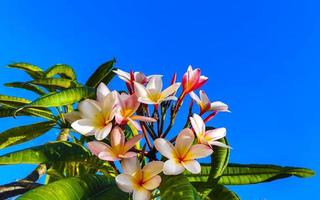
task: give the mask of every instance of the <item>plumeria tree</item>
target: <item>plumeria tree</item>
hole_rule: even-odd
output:
[[[127,72],[114,68],[115,60],[111,60],[98,67],[85,84],[78,83],[74,69],[69,66],[62,64],[55,65],[46,70],[27,63],[12,63],[9,67],[25,71],[30,77],[30,81],[6,83],[5,86],[24,89],[36,93],[39,97],[32,101],[21,97],[0,95],[0,117],[16,117],[25,116],[43,118],[40,122],[8,129],[0,134],[0,148],[2,149],[32,140],[55,128],[61,131],[55,141],[6,154],[0,156],[0,165],[27,164],[36,164],[35,168],[29,175],[14,182],[0,186],[0,200],[16,196],[20,199],[76,200],[81,199],[126,199],[143,200],[154,199],[171,200],[186,199],[190,200],[197,199],[235,200],[240,198],[225,186],[232,185],[241,185],[262,183],[292,176],[305,178],[315,174],[310,169],[257,164],[241,164],[229,163],[230,147],[226,138],[226,127],[213,128],[209,123],[219,112],[230,112],[227,104],[219,101],[210,101],[206,93],[200,89],[209,79],[202,75],[200,69],[194,69],[190,66],[182,77],[181,82],[177,82],[177,75],[174,74],[170,83],[163,83],[161,74],[147,76],[141,72]],[[116,74],[123,82],[123,87],[109,89],[107,85]],[[181,119],[186,122],[179,132],[174,132],[175,121]],[[185,99],[191,97],[191,102],[188,106],[188,113],[180,112]],[[206,163],[199,163],[199,158],[208,158]],[[45,174],[45,181],[38,180]],[[195,90],[200,90],[198,96]]]

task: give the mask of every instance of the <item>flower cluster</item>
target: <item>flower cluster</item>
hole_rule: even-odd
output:
[[[207,157],[213,153],[213,146],[230,148],[218,140],[226,136],[226,128],[207,129],[205,124],[219,112],[229,112],[227,105],[219,101],[211,102],[204,91],[200,90],[199,98],[194,92],[207,82],[208,78],[202,75],[199,68],[193,70],[190,65],[187,71],[183,76],[182,83],[176,82],[176,73],[172,79],[170,85],[163,90],[162,75],[155,75],[147,76],[140,72],[132,72],[128,73],[118,69],[114,71],[125,83],[128,92],[111,91],[101,82],[97,89],[95,100],[87,99],[78,104],[78,111],[74,111],[65,115],[74,130],[86,136],[91,136],[88,143],[88,147],[92,153],[101,159],[109,162],[115,167],[114,162],[121,161],[121,173],[116,176],[116,182],[120,189],[133,195],[133,200],[151,199],[151,191],[159,187],[161,180],[160,173],[167,175],[178,175],[186,170],[197,175],[201,171],[201,167],[197,159]],[[174,124],[175,120],[185,98],[188,94],[192,97],[185,125],[179,134],[173,134],[171,140],[168,139],[169,133]],[[193,113],[193,102],[197,103],[200,109],[198,114]],[[176,96],[181,84],[182,90],[180,96]],[[167,111],[170,111],[170,120],[166,120]],[[142,149],[140,143],[144,143]],[[169,121],[168,126],[164,123]],[[145,164],[142,168],[141,163]],[[206,113],[207,117],[203,118]]]

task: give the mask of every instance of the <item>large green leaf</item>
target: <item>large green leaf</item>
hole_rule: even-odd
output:
[[[283,167],[275,165],[263,165],[251,164],[247,165],[243,164],[229,164],[220,178],[218,183],[225,185],[234,185],[253,184],[257,183],[274,181],[275,180],[289,177],[294,176],[302,178],[306,178],[314,175],[314,172],[311,170],[306,168],[288,167]]]
[[[23,98],[11,96],[4,95],[0,95],[0,105],[2,105],[6,107],[11,108],[16,110],[18,107],[22,107],[32,102],[31,101]],[[45,108],[28,108],[24,110],[24,112],[26,115],[42,117],[46,119],[53,120],[54,120],[54,117],[49,109]],[[14,116],[14,114],[10,116]]]
[[[7,130],[1,133],[0,134],[0,149],[10,146],[22,143],[33,139],[42,135],[51,129],[56,123],[51,121],[46,121],[48,122],[42,122],[34,124],[16,127]]]
[[[52,183],[45,186],[39,187],[28,192],[24,194],[17,199],[22,200],[76,200],[87,200],[91,199],[98,200],[107,199],[128,200],[128,194],[123,192],[118,189],[113,178],[97,175],[88,175],[81,177],[74,177],[60,180]]]
[[[205,199],[216,200],[240,200],[240,198],[233,192],[224,186],[219,184],[213,188],[209,194]]]
[[[9,87],[25,89],[36,93],[40,95],[46,94],[45,93],[45,91],[44,91],[39,87],[31,83],[25,82],[13,82],[9,83],[3,84],[8,87]]]
[[[85,87],[78,87],[76,88],[71,88],[64,90],[60,92],[52,93],[48,95],[41,97],[17,110],[17,112],[28,107],[54,107],[66,105],[75,103],[85,98],[91,98],[95,96],[95,91],[93,88]]]
[[[14,152],[10,153],[0,156],[0,165],[11,164],[37,164],[44,163],[67,162],[81,162],[86,163],[90,161],[90,159],[96,159],[96,157],[93,157],[91,153],[87,149],[80,145],[75,143],[67,142],[52,142],[46,144]]]
[[[116,61],[117,60],[113,59],[105,63],[98,67],[98,68],[89,78],[86,83],[87,86],[92,87],[97,87],[100,82],[103,82],[108,83],[108,81],[110,81],[114,75],[113,70],[112,72],[113,66]]]
[[[37,79],[32,81],[31,83],[36,84],[34,85],[39,85],[49,89],[49,90],[58,89],[63,89],[71,87],[73,85],[74,85],[72,80],[63,78],[46,78],[42,79]]]
[[[230,153],[230,149],[216,146],[213,146],[213,153],[211,156],[212,167],[211,170],[211,177],[214,179],[220,176],[228,165]],[[227,145],[228,145],[227,139],[225,138],[221,138],[219,141]]]
[[[50,78],[56,75],[60,75],[63,78],[67,78],[73,80],[77,79],[76,78],[76,76],[75,72],[71,66],[64,64],[57,64],[46,70],[45,75],[46,78]]]
[[[17,63],[13,63],[8,65],[8,67],[13,68],[20,69],[24,71],[28,74],[33,78],[35,79],[43,77],[44,73],[42,69],[34,65],[27,63],[19,62]]]
[[[161,200],[197,200],[201,199],[196,190],[184,175],[178,175],[176,176],[163,176],[162,179],[163,179],[159,188],[160,192]]]
[[[273,165],[263,165],[251,164],[247,165],[243,164],[231,164],[230,162],[224,172],[218,179],[218,183],[224,185],[235,185],[254,184],[263,182],[267,182],[292,176],[303,178],[309,177],[314,175],[314,173],[311,169],[292,167],[284,167]],[[201,164],[201,173],[197,175],[194,175],[186,172],[185,175],[190,182],[202,182],[206,183],[211,174],[211,164]]]

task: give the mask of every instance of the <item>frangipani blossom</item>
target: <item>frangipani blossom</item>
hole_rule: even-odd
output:
[[[127,83],[131,83],[133,81],[137,82],[141,84],[145,84],[149,81],[151,77],[158,76],[162,77],[161,76],[163,75],[155,75],[145,76],[145,74],[141,72],[134,72],[133,75],[134,80],[131,80],[131,78],[130,73],[124,71],[119,69],[115,70],[112,71],[117,74],[119,77],[119,78],[123,80]]]
[[[190,64],[187,71],[183,76],[182,85],[184,94],[187,94],[201,87],[208,79],[207,77],[203,76],[201,76],[201,72],[199,68],[193,70],[191,65]]]
[[[159,138],[155,140],[155,148],[164,156],[169,159],[164,163],[163,173],[167,175],[175,175],[180,174],[186,169],[192,173],[197,174],[201,172],[201,167],[198,161],[194,159],[202,158],[206,157],[212,154],[212,150],[209,146],[202,144],[197,144],[193,145],[194,135],[190,128],[186,128],[181,131],[177,137],[175,143],[175,147],[169,142],[163,138]]]
[[[175,83],[170,86],[164,90],[162,92],[162,85],[163,87],[162,78],[158,76],[153,76],[149,81],[146,87],[141,84],[136,82],[134,83],[135,87],[135,90],[139,98],[137,99],[142,103],[149,104],[153,104],[157,105],[164,101],[173,100],[177,100],[176,96],[172,96],[178,89],[180,87],[180,83]]]
[[[142,170],[139,161],[135,158],[129,158],[123,160],[121,164],[123,170],[123,174],[118,175],[115,179],[118,186],[122,191],[129,193],[133,193],[133,200],[149,200],[151,197],[151,191],[155,189],[159,186],[161,182],[161,178],[158,174],[162,173],[163,166],[163,162],[159,161],[153,161],[144,166]]]
[[[230,147],[221,142],[217,141],[218,140],[226,136],[226,129],[224,128],[218,128],[206,131],[206,127],[204,122],[200,116],[196,114],[193,114],[193,117],[190,117],[191,124],[196,134],[198,141],[198,143],[207,145],[211,146],[211,145],[223,147],[227,148],[231,148]]]
[[[117,111],[115,115],[116,122],[120,125],[126,124],[130,121],[134,127],[139,130],[141,130],[141,128],[138,123],[133,120],[138,120],[146,122],[155,122],[157,121],[153,118],[138,115],[134,115],[135,111],[136,112],[140,105],[140,103],[136,94],[129,95],[125,94],[120,94],[122,95],[117,94]]]
[[[77,115],[82,118],[78,119],[71,124],[72,128],[78,132],[86,136],[95,135],[96,140],[101,140],[108,136],[112,128],[112,121],[114,117],[115,112],[114,108],[115,102],[115,97],[114,93],[110,92],[105,96],[103,100],[98,101],[87,99],[79,103],[78,106],[79,112],[74,113],[72,117],[72,114],[69,118],[73,117],[75,120]]]
[[[200,99],[194,92],[190,92],[190,95],[193,100],[199,105],[200,109],[200,115],[201,115],[208,111],[225,112],[230,112],[228,109],[228,105],[220,101],[211,102],[206,94],[203,90],[200,90],[199,95],[200,93]]]
[[[120,160],[124,158],[136,157],[136,152],[128,151],[144,136],[141,134],[134,136],[126,142],[125,141],[125,136],[123,132],[119,127],[115,127],[110,134],[110,141],[111,147],[107,144],[100,142],[96,141],[88,142],[88,147],[92,153],[100,158],[100,159],[109,161],[113,161]]]

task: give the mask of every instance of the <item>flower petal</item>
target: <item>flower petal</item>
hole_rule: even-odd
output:
[[[128,118],[128,119],[132,126],[138,130],[139,131],[141,131],[141,128],[139,124],[135,121],[130,118]]]
[[[119,155],[115,155],[112,150],[111,148],[106,148],[106,149],[98,154],[98,156],[101,160],[112,161],[116,161],[121,159],[117,156]]]
[[[201,101],[199,97],[193,92],[193,91],[189,93],[190,97],[199,105],[201,105],[202,102]]]
[[[106,148],[110,148],[110,146],[102,142],[94,141],[90,142],[88,142],[88,147],[89,149],[92,153],[93,154],[97,156],[100,152],[104,151]]]
[[[159,103],[152,100],[147,97],[140,97],[139,96],[138,101],[145,104],[157,104]]]
[[[221,112],[230,112],[228,109],[228,105],[220,101],[214,101],[216,102],[212,102],[210,108],[210,110],[213,110]]]
[[[172,85],[167,88],[163,91],[162,90],[161,96],[162,98],[166,98],[170,95],[176,92],[179,88],[181,84],[182,83],[176,83]]]
[[[225,148],[231,148],[231,147],[221,142],[217,141],[209,141],[208,143],[212,146],[217,146]]]
[[[151,195],[150,191],[147,190],[141,187],[141,188],[138,189],[140,190],[134,190],[133,193],[133,200],[147,200],[151,199]]]
[[[90,119],[80,119],[76,121],[71,124],[72,128],[78,132],[84,135],[92,135],[96,129],[94,125],[94,122]]]
[[[165,98],[160,101],[176,101],[178,98],[175,96],[169,96]]]
[[[83,118],[94,118],[101,110],[100,106],[93,100],[85,99],[87,100],[82,101],[78,104],[78,108],[81,113],[83,116]]]
[[[182,173],[185,169],[183,165],[178,162],[178,160],[174,159],[170,159],[168,160],[164,163],[163,172],[166,175],[177,175]]]
[[[136,157],[137,153],[129,151],[130,152],[127,152],[123,155],[119,155],[119,157],[123,158],[127,158]]]
[[[125,136],[122,130],[122,129],[117,126],[115,127],[114,127],[111,133],[110,140],[111,146],[113,147],[120,148],[124,146],[125,142]]]
[[[182,161],[182,165],[190,172],[194,174],[199,174],[201,171],[201,167],[199,163],[200,162],[198,162],[195,160],[191,160],[183,162]]]
[[[108,93],[109,95],[110,91],[106,85],[102,82],[101,82],[97,88],[97,101],[102,103],[104,101],[104,97],[107,96]]]
[[[103,128],[99,130],[96,130],[95,134],[95,138],[98,140],[102,140],[108,136],[112,128],[112,124],[110,123],[108,124]]]
[[[121,175],[117,175],[115,179],[118,187],[123,191],[129,193],[131,193],[133,191],[132,184],[132,177],[130,175],[124,174],[119,174]]]
[[[122,70],[119,69],[115,70],[112,71],[118,75],[120,79],[124,80],[126,82],[130,82],[130,74]]]
[[[144,116],[136,115],[129,117],[133,120],[137,120],[145,122],[156,122],[157,120],[153,118]]]
[[[200,92],[200,97],[202,104],[206,105],[211,103],[208,97],[204,91],[203,90],[200,90],[199,94]]]
[[[125,152],[131,149],[137,142],[143,138],[143,135],[141,134],[137,135],[134,136],[125,143],[124,148],[124,152]]]
[[[177,152],[180,156],[180,157],[184,157],[189,150],[192,145],[192,144],[194,140],[194,133],[188,128],[186,128],[182,130],[177,137],[175,143],[176,141],[175,148]]]
[[[212,140],[217,140],[222,138],[226,136],[226,129],[224,128],[217,128],[215,129],[206,131],[205,137],[208,138],[210,138]]]
[[[208,146],[203,144],[197,144],[193,146],[192,146],[186,157],[186,160],[191,160],[195,159],[202,158],[206,157],[212,154],[213,153],[212,149]]]
[[[158,76],[155,76],[151,78],[150,79],[146,87],[147,90],[151,90],[156,93],[157,93],[161,92],[163,85],[162,81],[162,77]]]
[[[144,181],[143,187],[148,190],[153,190],[157,188],[157,186],[158,188],[161,182],[161,177],[158,175],[157,175],[147,181],[145,183]]]
[[[147,165],[143,167],[142,172],[143,170],[143,177],[144,181],[146,181],[150,179],[151,179],[157,175],[162,172],[164,164],[164,162],[160,161],[153,161],[147,164]]]
[[[194,116],[189,118],[191,123],[192,127],[194,130],[197,136],[198,137],[199,137],[203,134],[206,132],[202,132],[203,128],[203,126],[205,126],[203,121],[201,117],[200,116],[200,120],[197,116],[198,116],[197,114],[193,114],[193,115]]]
[[[77,111],[71,111],[73,112],[65,113],[64,115],[65,119],[70,123],[72,123],[77,120],[81,119],[81,112]]]
[[[140,164],[137,158],[135,157],[131,158],[129,158],[122,160],[121,164],[123,171],[123,173],[130,175],[131,175],[141,170]]]
[[[135,91],[138,97],[147,97],[148,95],[148,93],[146,89],[142,84],[135,82],[134,81]]]
[[[156,148],[160,153],[161,154],[166,157],[169,158],[175,158],[176,156],[175,148],[174,147],[171,143],[166,140],[162,138],[159,138],[154,141],[155,148]]]

